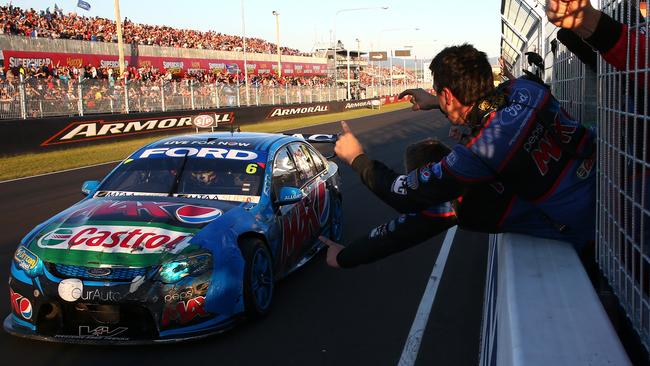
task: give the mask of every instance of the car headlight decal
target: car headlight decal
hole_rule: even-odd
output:
[[[160,279],[165,283],[174,283],[187,276],[197,276],[206,272],[212,267],[212,255],[208,253],[202,253],[189,256],[180,257],[162,264],[159,273]]]

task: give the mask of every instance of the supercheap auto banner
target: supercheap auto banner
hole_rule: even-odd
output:
[[[306,117],[312,115],[317,115],[340,112],[352,109],[369,108],[380,103],[379,99],[369,99],[344,102],[331,102],[269,106],[257,106],[251,107],[147,113],[113,114],[21,120],[0,120],[0,156],[31,152],[40,152],[60,148],[67,148],[115,141],[152,135],[191,133],[197,132],[197,125],[211,126],[214,121],[220,129],[228,129],[243,125],[278,119]],[[199,129],[198,132],[209,132],[211,129]]]
[[[44,66],[50,67],[55,66],[82,67],[89,65],[115,68],[119,67],[117,55],[80,54],[47,52],[33,52],[9,50],[3,50],[5,72],[8,69],[22,66],[26,68],[33,66],[38,68]],[[126,56],[125,61],[127,66],[150,67],[175,70],[180,73],[190,70],[201,70],[215,72],[228,72],[233,73],[244,70],[243,60],[209,59],[181,58],[173,57],[135,56]],[[295,75],[324,75],[327,70],[326,64],[282,62],[283,73]],[[275,72],[276,66],[275,62],[263,61],[251,61],[247,63],[249,73],[260,74]]]

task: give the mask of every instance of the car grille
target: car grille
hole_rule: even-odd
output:
[[[53,268],[56,273],[62,277],[68,278],[91,279],[104,279],[116,281],[131,281],[136,277],[145,275],[149,268],[147,267],[136,268],[126,267],[116,267],[110,268],[111,272],[106,275],[99,275],[89,272],[90,267],[79,266],[58,264],[54,264]]]

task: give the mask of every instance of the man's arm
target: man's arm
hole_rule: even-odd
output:
[[[638,68],[646,68],[649,61],[645,59],[646,35],[637,30],[634,34],[629,34],[629,26],[616,21],[607,15],[591,6],[589,0],[546,0],[546,12],[549,22],[559,27],[571,30],[593,47],[598,50],[605,60],[619,70],[627,70],[627,50],[631,55],[638,54]],[[632,63],[629,67],[636,67]]]
[[[327,257],[328,264],[333,267],[350,268],[363,264],[372,263],[391,255],[408,249],[448,229],[458,222],[449,202],[418,213],[404,214],[373,229],[369,234],[354,240],[348,246],[344,247],[323,237],[319,239],[329,246]]]

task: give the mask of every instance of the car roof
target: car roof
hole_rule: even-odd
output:
[[[146,146],[148,148],[166,146],[173,144],[180,146],[187,146],[194,145],[198,146],[205,145],[228,146],[232,146],[242,150],[253,150],[270,152],[275,148],[282,144],[294,141],[303,141],[302,139],[288,135],[269,133],[239,132],[209,132],[211,133],[190,134],[173,136],[156,141]]]

